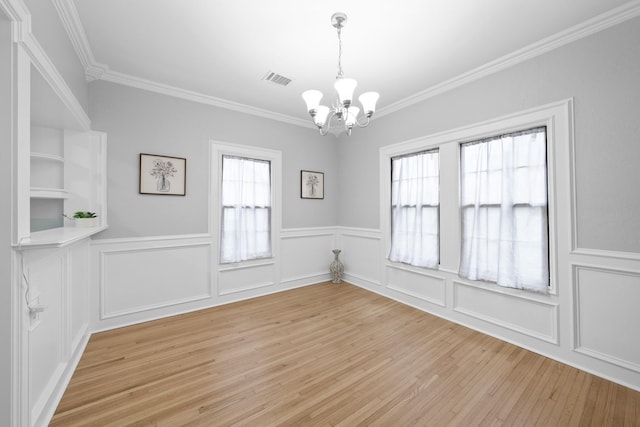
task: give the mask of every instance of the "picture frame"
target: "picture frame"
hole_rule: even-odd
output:
[[[178,157],[144,153],[140,153],[139,182],[139,194],[146,194],[161,195],[186,196],[186,159]]]
[[[324,199],[324,173],[315,171],[301,170],[300,181],[300,194],[302,199]]]

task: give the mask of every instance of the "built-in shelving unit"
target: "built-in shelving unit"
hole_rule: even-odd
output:
[[[63,189],[52,188],[36,187],[31,187],[31,191],[30,196],[33,199],[41,198],[44,199],[67,199],[69,196],[67,191]]]
[[[88,120],[73,120],[76,115],[65,112],[65,104],[37,68],[31,67],[31,111],[29,147],[29,224],[21,228],[30,232],[26,236],[24,232],[20,238],[20,246],[25,247],[33,246],[54,247],[62,246],[84,238],[103,230],[107,227],[106,214],[106,134],[89,130]],[[73,213],[80,210],[95,212],[99,217],[95,228],[75,228],[72,220],[65,217],[72,217]]]

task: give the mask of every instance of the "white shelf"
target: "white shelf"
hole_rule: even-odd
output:
[[[70,196],[67,191],[63,189],[50,188],[38,187],[32,187],[30,193],[31,198],[56,199],[66,199]]]
[[[64,158],[60,156],[56,155],[49,154],[43,153],[38,153],[32,152],[31,154],[31,158],[34,159],[39,159],[57,162],[64,163]]]
[[[108,228],[105,224],[97,227],[63,227],[45,230],[31,233],[29,238],[22,239],[19,244],[13,247],[24,249],[33,248],[53,248],[62,247],[91,236],[100,232]]]

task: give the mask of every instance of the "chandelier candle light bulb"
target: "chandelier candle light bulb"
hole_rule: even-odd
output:
[[[302,93],[302,97],[306,104],[308,112],[323,137],[330,131],[332,117],[337,117],[339,121],[343,121],[346,132],[350,136],[353,126],[366,127],[375,111],[375,107],[380,95],[376,92],[365,92],[359,98],[366,121],[361,124],[357,118],[361,108],[352,106],[353,96],[357,83],[356,79],[344,78],[341,62],[342,48],[341,31],[347,19],[346,13],[336,12],[331,17],[332,24],[337,30],[339,48],[338,55],[338,72],[334,86],[337,93],[337,98],[332,108],[320,105],[323,95],[321,91],[315,90],[308,90]]]

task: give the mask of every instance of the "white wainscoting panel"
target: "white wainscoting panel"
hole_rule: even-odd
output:
[[[216,235],[201,234],[104,239],[95,239],[91,241],[92,307],[90,315],[92,331],[100,331],[120,327],[268,294],[297,287],[329,280],[329,265],[333,257],[331,251],[334,247],[336,232],[335,228],[318,227],[282,230],[278,241],[273,245],[278,248],[276,258],[233,264],[218,264],[215,253]]]
[[[554,344],[558,344],[558,304],[551,302],[546,302],[536,299],[512,295],[507,292],[503,293],[492,289],[486,289],[480,286],[467,284],[459,281],[454,281],[454,310],[465,314]]]
[[[218,272],[218,295],[225,295],[262,288],[268,287],[277,283],[274,281],[276,264],[272,261],[268,261],[263,263],[249,264],[237,267],[220,268]]]
[[[100,254],[100,290],[101,308],[100,318],[105,319],[212,297],[211,268],[212,255],[210,242],[200,242],[188,243],[176,240],[155,242],[151,248],[145,240],[130,247],[102,248]],[[125,242],[121,245],[129,246]]]
[[[317,282],[329,279],[329,266],[333,259],[332,249],[334,249],[335,229],[319,229],[315,230],[301,229],[283,230],[280,247],[281,256],[284,261],[281,264],[281,283],[308,282]]]
[[[444,307],[446,304],[446,282],[445,278],[423,272],[413,270],[392,265],[387,265],[387,287],[394,290],[413,297]]]
[[[383,265],[380,261],[381,247],[380,231],[376,230],[346,228],[341,230],[337,243],[338,248],[342,250],[340,257],[344,265],[345,275],[370,284],[381,285],[381,278],[384,271]]]
[[[574,265],[575,311],[576,336],[575,341],[576,351],[635,371],[640,373],[640,272],[616,270],[582,265]]]
[[[64,250],[57,250],[39,250],[25,253],[25,266],[30,285],[31,304],[45,306],[44,311],[34,316],[37,320],[32,318],[28,341],[29,373],[29,404],[31,420],[36,420],[40,418],[51,395],[62,375],[66,362],[62,357],[66,353],[64,328],[63,307],[65,293],[65,273],[66,255]]]

